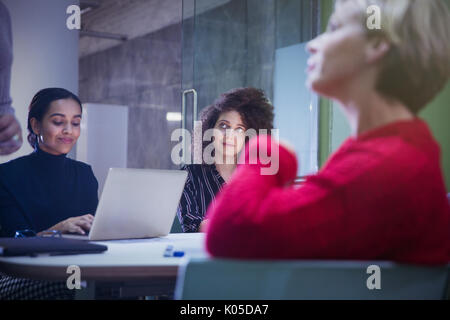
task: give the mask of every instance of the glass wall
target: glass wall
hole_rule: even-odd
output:
[[[185,91],[186,109],[185,121],[187,129],[192,130],[192,124],[198,113],[194,113],[194,89],[197,96],[197,112],[210,104],[222,93],[236,87],[254,87],[263,89],[275,107],[275,125],[279,132],[279,138],[288,141],[295,148],[300,161],[299,177],[317,171],[318,167],[318,97],[310,92],[305,86],[306,74],[305,74],[307,55],[305,48],[306,43],[317,35],[319,23],[319,0],[183,0],[182,89],[192,91]]]

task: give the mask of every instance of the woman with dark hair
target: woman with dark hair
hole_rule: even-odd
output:
[[[13,237],[16,231],[25,230],[31,230],[37,233],[47,230],[56,230],[62,233],[74,233],[85,234],[90,228],[98,201],[97,189],[98,184],[90,166],[66,157],[76,142],[80,134],[80,124],[82,113],[82,106],[78,97],[65,89],[55,88],[48,88],[40,91],[34,96],[29,107],[28,122],[28,141],[35,150],[30,154],[0,165],[0,236]]]
[[[297,161],[295,155],[282,144],[278,148],[279,171],[273,176],[260,174],[263,163],[240,165],[234,174],[233,179],[222,191],[208,212],[208,226],[206,234],[206,249],[212,255],[218,257],[273,259],[333,259],[390,260],[404,263],[433,265],[446,264],[450,261],[450,213],[440,161],[440,148],[428,127],[417,115],[443,88],[450,77],[450,13],[444,1],[399,0],[338,0],[327,31],[310,42],[307,47],[311,56],[308,62],[308,84],[312,90],[339,102],[354,132],[329,159],[317,174],[309,176],[301,186],[289,185],[297,173]],[[381,29],[367,27],[367,8],[373,5],[381,9]],[[267,138],[259,137],[250,141],[247,152],[266,147]]]
[[[188,176],[178,209],[177,214],[184,232],[198,232],[208,207],[222,187],[230,178],[236,168],[238,155],[251,136],[263,130],[269,134],[273,126],[274,115],[272,106],[261,89],[250,88],[238,88],[225,93],[210,106],[204,109],[201,114],[202,136],[211,131],[213,142],[205,141],[202,146],[202,164],[192,164],[181,168],[188,171]]]
[[[66,157],[76,142],[80,134],[80,124],[82,113],[82,106],[78,97],[65,89],[55,88],[48,88],[40,91],[34,96],[29,107],[28,122],[28,141],[35,150],[31,154],[0,165],[0,235],[4,237],[22,236],[26,233],[36,235],[54,230],[64,233],[86,234],[90,229],[98,201],[98,184],[90,166]],[[0,299],[72,299],[74,295],[73,290],[68,290],[65,282],[36,281],[0,275]]]

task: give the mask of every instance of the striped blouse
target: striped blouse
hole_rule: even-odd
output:
[[[188,165],[180,168],[189,172],[177,211],[177,215],[183,230],[183,232],[198,232],[200,224],[203,220],[209,204],[215,199],[215,195],[220,191],[225,181],[217,170],[215,165],[203,165],[196,164],[192,165]]]

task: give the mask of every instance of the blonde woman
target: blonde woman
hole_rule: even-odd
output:
[[[450,15],[444,2],[440,0],[338,0],[327,31],[309,43],[308,84],[311,89],[340,103],[353,129],[353,134],[328,161],[318,173],[309,177],[301,187],[285,186],[295,177],[297,162],[293,153],[281,145],[279,151],[280,169],[275,177],[260,174],[261,164],[240,166],[207,213],[209,220],[206,241],[207,250],[214,256],[243,258],[384,259],[408,263],[429,264],[446,264],[450,259],[450,212],[440,164],[440,150],[426,123],[418,118],[417,114],[445,85],[450,75]],[[381,10],[381,29],[367,30],[367,7],[377,5]],[[250,142],[247,152],[266,146],[267,138],[260,137]]]

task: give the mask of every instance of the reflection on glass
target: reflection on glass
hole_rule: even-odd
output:
[[[287,140],[295,147],[300,163],[298,175],[305,175],[318,170],[318,97],[309,92],[305,85],[306,76],[305,72],[307,55],[305,48],[305,43],[316,35],[319,15],[319,0],[232,0],[228,1],[196,0],[183,0],[183,49],[182,60],[183,80],[182,89],[195,89],[198,93],[198,111],[210,104],[222,93],[236,87],[255,87],[263,89],[275,106],[275,125],[280,131],[280,139]],[[186,114],[187,129],[192,130],[192,111]],[[192,102],[188,102],[186,110],[192,110]]]

